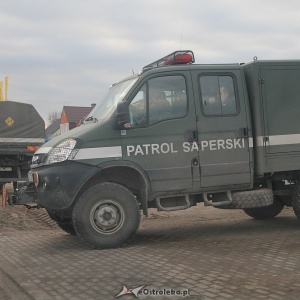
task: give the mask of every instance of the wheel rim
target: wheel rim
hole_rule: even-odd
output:
[[[115,201],[107,199],[108,200],[102,200],[97,202],[92,208],[90,212],[90,221],[93,228],[99,233],[108,235],[116,233],[123,226],[125,218],[125,213],[121,205]]]

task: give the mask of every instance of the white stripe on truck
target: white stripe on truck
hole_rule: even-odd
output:
[[[83,148],[79,150],[74,159],[74,160],[89,159],[105,158],[122,157],[122,147],[120,146],[117,146],[113,147],[109,147],[89,148]]]

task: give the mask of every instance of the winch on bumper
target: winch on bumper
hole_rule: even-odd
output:
[[[77,193],[85,182],[94,174],[99,171],[99,168],[94,166],[84,164],[72,161],[67,161],[60,163],[51,165],[41,166],[34,168],[28,173],[29,181],[33,183],[36,191],[35,200],[38,206],[53,209],[64,209],[70,207]]]

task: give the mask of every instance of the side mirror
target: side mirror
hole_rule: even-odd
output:
[[[118,128],[122,129],[126,128],[130,128],[130,121],[129,104],[125,101],[121,101],[123,102],[118,103],[117,108],[117,112]]]

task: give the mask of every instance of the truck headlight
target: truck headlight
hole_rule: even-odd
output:
[[[31,165],[37,165],[41,163],[41,159],[39,155],[33,155],[31,163],[33,164]]]
[[[79,149],[74,149],[76,145],[76,140],[71,138],[69,138],[63,140],[54,146],[49,152],[46,157],[44,164],[50,164],[60,162],[67,160],[72,160],[75,156]]]

